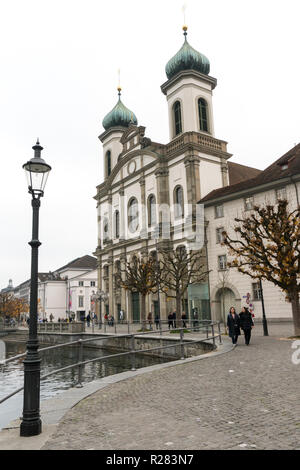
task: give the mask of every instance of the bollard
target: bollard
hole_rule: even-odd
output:
[[[218,324],[219,339],[220,344],[222,344],[221,330],[220,323],[221,322],[216,323]]]
[[[92,322],[92,333],[94,333],[94,319]]]
[[[216,345],[215,344],[215,340],[214,329],[214,325],[215,324],[211,323],[211,328],[212,332],[213,344],[215,350]]]
[[[183,329],[180,329],[180,340],[181,356],[181,360],[184,360],[185,359],[184,350],[183,337],[184,339],[184,333]]]
[[[136,370],[136,362],[135,351],[134,353],[135,349],[135,339],[134,335],[132,335],[131,340],[131,349],[133,352],[131,355],[131,360],[132,366],[131,370],[134,371]]]
[[[83,387],[82,382],[82,364],[81,364],[83,360],[83,344],[81,339],[77,342],[79,342],[79,352],[78,363],[79,361],[78,368],[78,382],[76,386],[77,388],[81,388]]]

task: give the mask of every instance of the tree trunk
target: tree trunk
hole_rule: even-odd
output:
[[[291,294],[291,298],[292,310],[294,326],[295,336],[300,336],[300,311],[299,298],[299,294],[298,292],[294,292]]]
[[[141,296],[141,316],[142,330],[146,330],[147,329],[146,324],[146,297],[143,293]]]
[[[182,327],[181,310],[181,297],[180,292],[176,292],[176,326],[177,328],[181,328]]]

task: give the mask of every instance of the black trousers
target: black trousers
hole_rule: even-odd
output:
[[[246,344],[249,344],[250,343],[251,333],[251,328],[246,328],[248,329],[244,329],[245,341]]]
[[[238,335],[234,335],[233,337],[232,335],[232,343],[235,344],[236,344],[238,339]]]

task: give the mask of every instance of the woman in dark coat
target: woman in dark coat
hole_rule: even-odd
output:
[[[240,319],[240,324],[241,328],[244,332],[245,338],[245,344],[249,346],[251,335],[251,330],[254,325],[253,321],[252,316],[247,307],[242,307],[242,311],[239,315]]]
[[[229,331],[229,335],[232,339],[232,344],[237,344],[238,336],[241,334],[240,329],[240,318],[238,314],[236,312],[234,307],[231,307],[227,319],[227,326]]]

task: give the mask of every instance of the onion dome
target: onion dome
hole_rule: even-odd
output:
[[[112,127],[118,126],[127,127],[132,124],[137,126],[137,119],[134,113],[124,106],[121,100],[121,89],[122,88],[118,87],[118,92],[119,98],[117,103],[113,109],[104,117],[102,124],[106,131]]]
[[[178,73],[184,70],[190,70],[190,69],[198,71],[203,74],[208,75],[210,71],[210,65],[209,61],[206,56],[200,53],[190,46],[186,38],[187,34],[187,26],[183,26],[185,40],[183,45],[176,55],[170,59],[166,66],[165,70],[168,79],[170,79]]]

